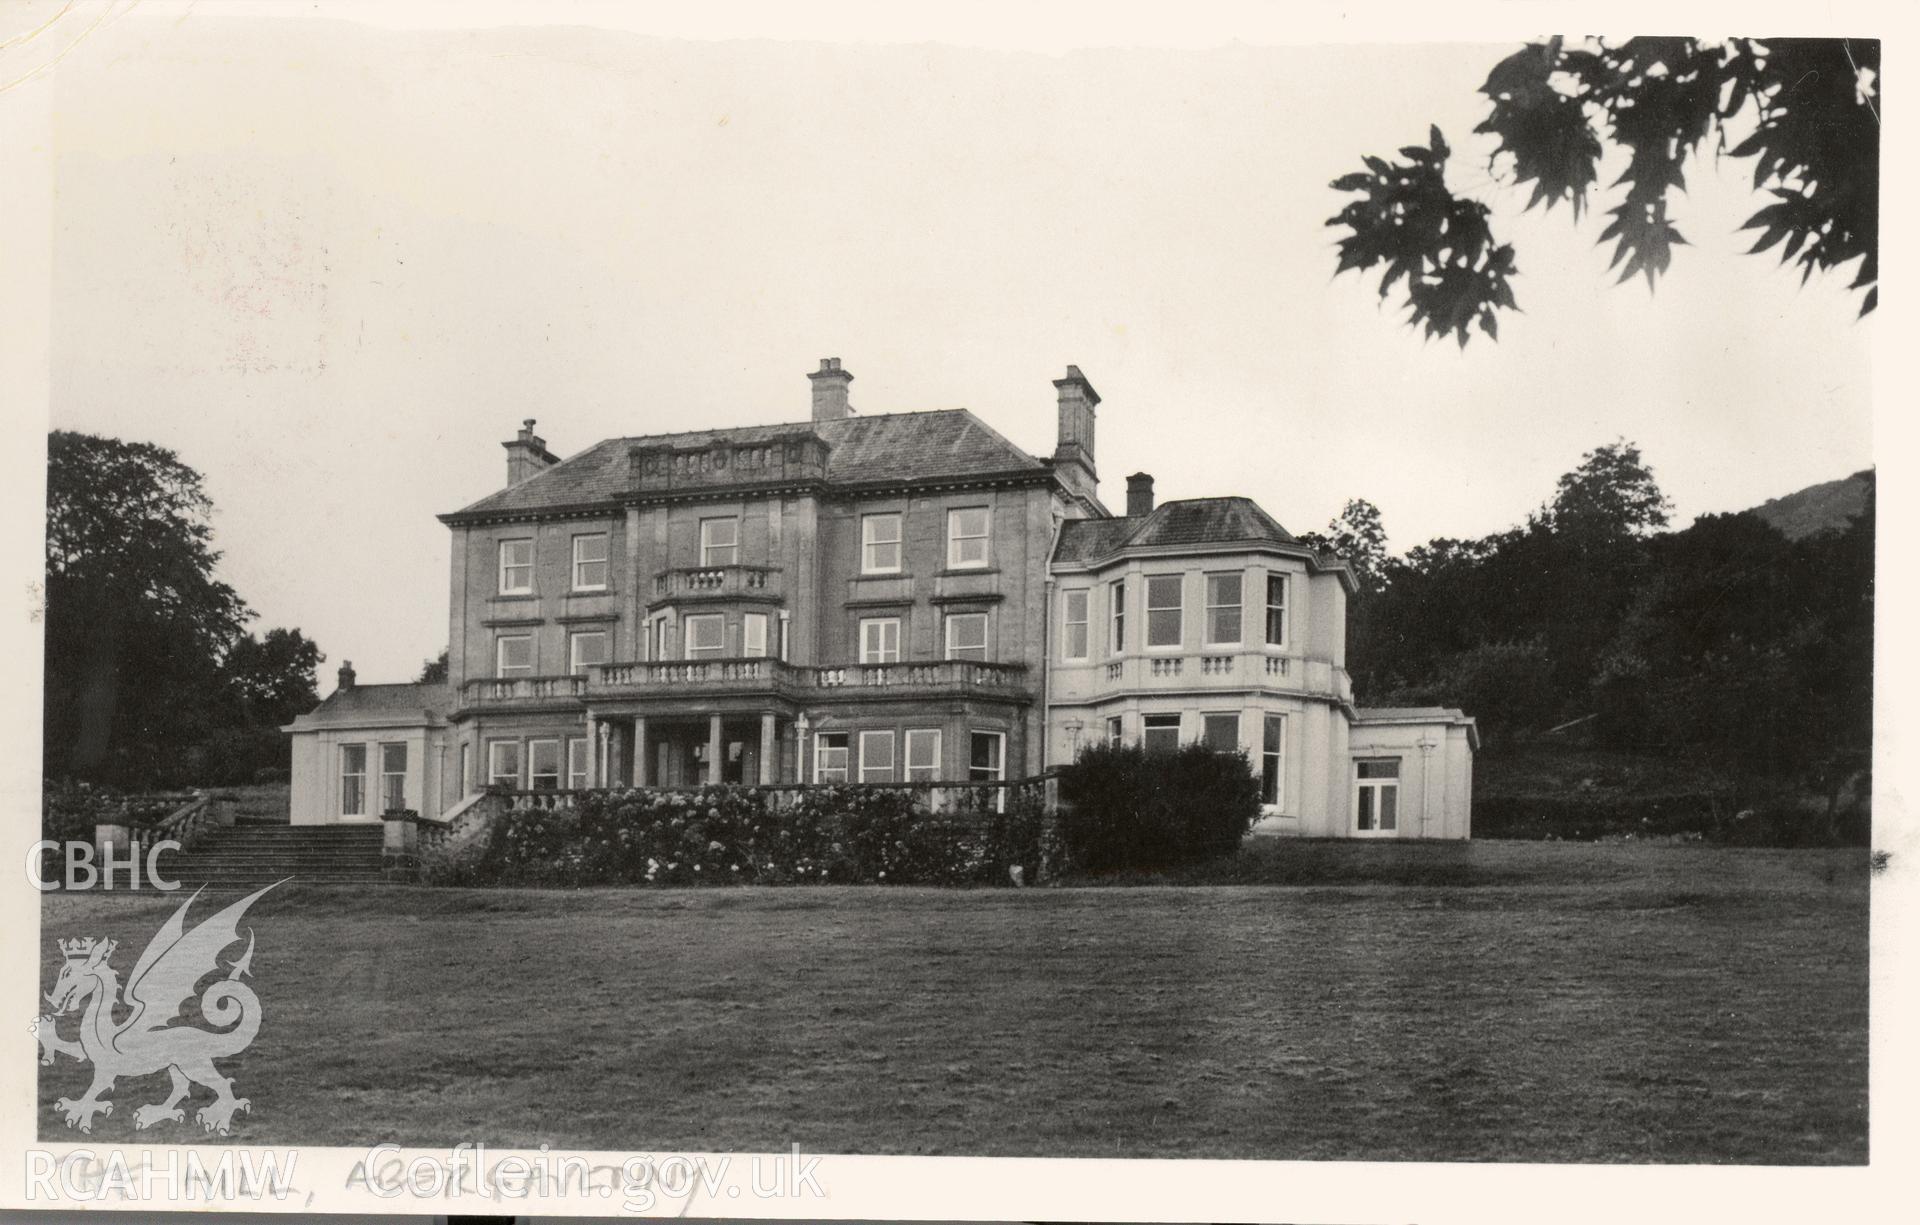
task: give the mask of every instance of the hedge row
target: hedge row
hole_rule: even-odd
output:
[[[960,794],[1006,795],[1005,811],[929,812],[925,789],[829,787],[790,792],[715,785],[695,791],[632,790],[584,793],[573,809],[511,810],[492,822],[482,842],[456,857],[429,856],[422,867],[426,880],[447,884],[603,885],[854,884],[1007,884],[1016,865],[1028,882],[1037,879],[1043,857],[1041,804],[1037,787]]]
[[[1595,796],[1479,797],[1473,802],[1472,829],[1474,838],[1587,841],[1634,838],[1656,838],[1692,840],[1729,845],[1788,847],[1834,845],[1865,846],[1870,838],[1870,816],[1864,806],[1847,808],[1830,823],[1822,812],[1790,803],[1766,804],[1736,810],[1722,794],[1704,793],[1645,796]]]

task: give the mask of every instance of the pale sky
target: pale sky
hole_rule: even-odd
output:
[[[1161,498],[1248,494],[1294,531],[1318,528],[1353,495],[1379,504],[1396,553],[1437,535],[1477,536],[1518,522],[1587,449],[1623,435],[1640,443],[1685,522],[1699,512],[1738,509],[1872,464],[1868,347],[1876,329],[1838,276],[1801,284],[1734,231],[1755,206],[1745,161],[1694,166],[1676,220],[1690,241],[1657,291],[1611,284],[1600,215],[1518,214],[1525,196],[1490,179],[1477,85],[1519,39],[1479,45],[1127,48],[1124,27],[1023,51],[1002,46],[664,38],[577,28],[391,29],[352,20],[250,19],[241,5],[133,9],[104,21],[55,67],[52,423],[170,446],[208,479],[225,576],[269,625],[298,625],[337,662],[351,657],[364,681],[405,681],[447,641],[447,531],[435,520],[503,484],[506,440],[525,416],[562,456],[613,435],[805,419],[810,368],[835,355],[854,373],[853,404],[865,413],[966,406],[1036,454],[1054,446],[1054,379],[1074,362],[1101,392],[1097,460],[1108,505],[1122,506],[1127,473],[1151,471]],[[1493,205],[1497,232],[1518,246],[1520,315],[1502,317],[1500,344],[1424,343],[1352,273],[1334,281],[1331,178],[1423,138],[1432,122],[1455,147],[1449,181]]]

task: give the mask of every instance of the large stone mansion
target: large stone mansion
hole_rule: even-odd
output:
[[[1346,565],[1298,541],[1248,498],[1218,497],[1156,502],[1150,476],[1128,477],[1124,516],[1099,500],[1094,435],[1100,396],[1075,366],[1056,380],[1058,435],[1050,456],[1028,454],[965,409],[860,416],[849,409],[851,374],[830,358],[811,374],[810,421],[604,440],[562,461],[527,422],[507,443],[506,487],[441,518],[453,535],[447,683],[359,685],[347,664],[334,694],[291,725],[294,822],[370,821],[395,808],[440,814],[488,783],[530,790],[616,786],[985,780],[1023,777],[1064,762],[1094,738],[1245,749],[1262,781],[1266,830],[1312,836],[1467,837],[1475,723],[1456,709],[1357,709],[1344,665],[1346,602],[1356,585]]]

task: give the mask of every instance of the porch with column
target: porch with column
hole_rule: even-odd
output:
[[[589,722],[597,725],[597,733],[588,736],[596,762],[589,775],[595,786],[688,787],[720,783],[735,785],[769,785],[793,780],[787,751],[792,744],[791,721],[775,710],[714,712],[684,716],[664,714],[624,715],[596,712]]]

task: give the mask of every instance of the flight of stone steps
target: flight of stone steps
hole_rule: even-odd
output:
[[[190,889],[204,885],[217,889],[252,889],[287,878],[296,884],[375,885],[386,883],[381,873],[383,830],[379,825],[300,825],[243,821],[208,833],[186,850],[166,853],[159,863],[160,873]]]

